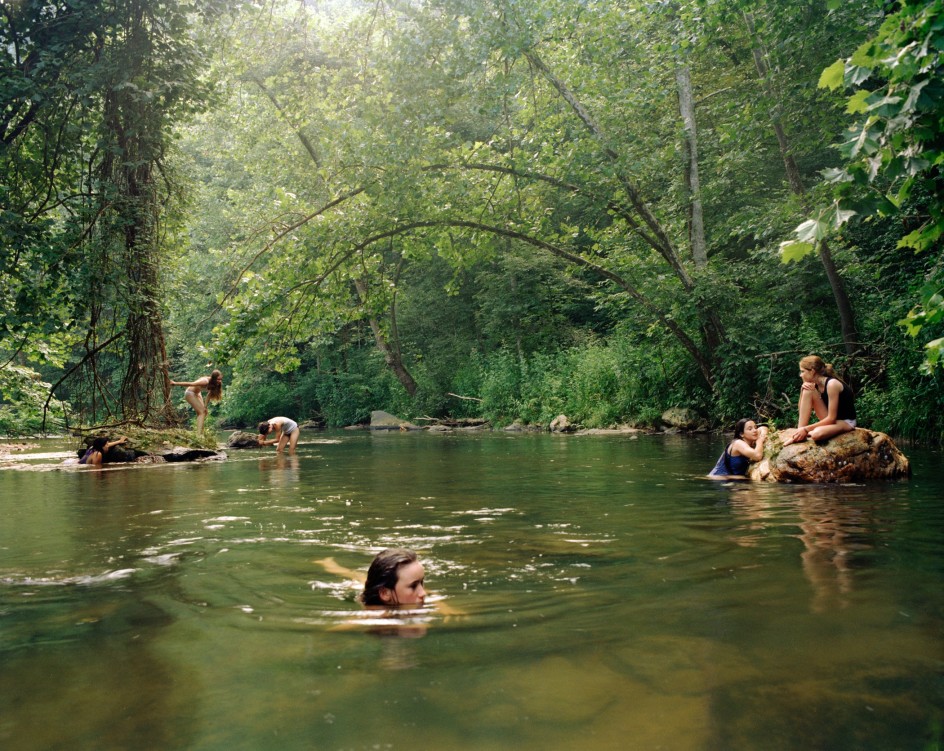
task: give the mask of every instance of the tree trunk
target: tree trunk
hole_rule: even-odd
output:
[[[677,252],[664,227],[652,212],[632,180],[619,166],[619,155],[609,144],[605,134],[576,96],[563,81],[556,77],[534,50],[524,52],[526,58],[560,94],[584,125],[601,145],[604,153],[616,169],[616,175],[634,211],[638,214],[643,225],[649,229],[651,246],[669,263],[686,285],[687,289],[691,289],[691,281]],[[698,353],[695,359],[710,386],[714,381],[712,373],[715,349],[725,337],[723,327],[714,312],[703,307],[698,312],[703,322],[704,344],[705,354]],[[690,339],[672,319],[661,316],[660,321],[665,325],[685,344],[688,351],[694,355]]]
[[[385,362],[411,397],[415,396],[417,389],[417,384],[403,362],[401,354],[398,348],[391,345],[386,338],[376,318],[371,315],[368,319],[377,346],[383,355]],[[362,279],[356,279],[354,283],[362,304],[366,305],[368,298],[368,287]],[[396,316],[393,308],[390,316]]]
[[[676,69],[676,79],[678,88],[679,106],[684,128],[684,140],[686,156],[686,189],[689,205],[689,235],[693,261],[698,269],[707,267],[707,254],[698,167],[698,155],[696,122],[690,69],[687,65],[679,64]]]

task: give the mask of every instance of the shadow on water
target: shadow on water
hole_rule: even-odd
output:
[[[646,749],[927,749],[940,742],[943,515],[937,454],[916,452],[912,481],[856,486],[765,486],[705,481],[717,442],[683,437],[593,437],[341,433],[302,441],[295,458],[251,450],[223,464],[148,468],[125,472],[0,473],[5,523],[0,529],[0,737],[3,748],[238,748]],[[383,546],[414,547],[426,566],[427,588],[459,616],[432,607],[389,615],[365,611],[356,603],[357,585],[315,563],[327,557],[360,572]]]

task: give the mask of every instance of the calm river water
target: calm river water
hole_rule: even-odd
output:
[[[44,441],[32,463],[49,471],[0,471],[0,747],[9,751],[39,749],[534,750],[559,749],[784,750],[940,749],[944,740],[944,480],[939,452],[907,448],[915,475],[907,481],[851,486],[764,486],[703,480],[723,446],[720,437],[518,435],[336,432],[303,433],[297,457],[276,457],[271,449],[233,452],[225,463],[86,469],[56,467],[67,444]],[[384,546],[413,546],[427,567],[427,588],[464,616],[447,618],[434,608],[385,619],[360,609],[351,583],[327,573],[316,561],[327,557],[358,571]]]

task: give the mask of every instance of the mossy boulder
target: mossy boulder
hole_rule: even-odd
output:
[[[857,428],[820,444],[809,440],[784,446],[783,441],[793,435],[795,429],[787,429],[771,435],[766,442],[764,459],[750,466],[748,474],[752,480],[767,482],[802,483],[840,483],[879,479],[892,479],[910,476],[910,462],[885,433]]]

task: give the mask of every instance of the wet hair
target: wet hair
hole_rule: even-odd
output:
[[[799,361],[800,368],[806,370],[812,370],[817,376],[822,375],[829,377],[836,378],[840,380],[834,369],[832,364],[825,363],[819,356],[814,355],[810,355],[803,358]]]
[[[268,421],[263,421],[258,424],[257,429],[258,433],[264,436],[270,432],[270,425]]]
[[[104,453],[106,445],[108,442],[108,436],[101,436],[94,438],[90,446],[93,450]]]
[[[395,592],[399,576],[399,569],[403,566],[417,561],[416,553],[410,550],[401,548],[385,549],[375,557],[368,570],[364,590],[360,597],[363,604],[368,605],[383,605],[388,604],[381,598],[380,591],[385,588]]]
[[[752,418],[743,418],[738,421],[735,425],[734,432],[734,440],[743,438],[744,431],[748,422],[752,422]]]
[[[222,396],[222,373],[218,370],[213,370],[210,375],[207,387],[207,401],[220,401]]]

